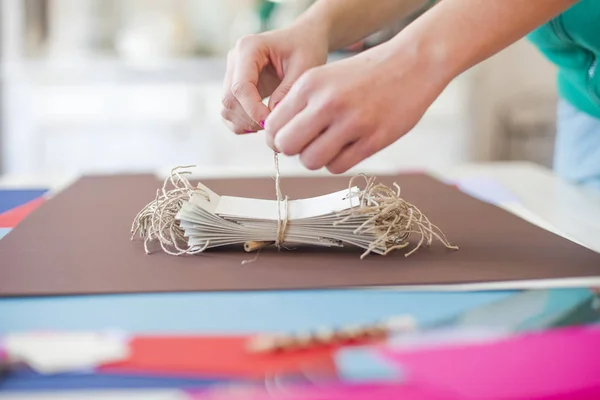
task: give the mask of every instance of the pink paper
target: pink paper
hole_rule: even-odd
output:
[[[551,331],[515,336],[486,343],[467,345],[451,345],[432,349],[412,350],[386,347],[381,350],[384,356],[389,360],[399,363],[408,376],[409,382],[423,387],[438,388],[448,392],[457,394],[461,399],[547,399],[570,398],[585,399],[589,398],[600,399],[600,329],[596,327],[558,329]]]
[[[388,400],[392,399],[411,400],[459,400],[458,397],[450,396],[428,389],[418,387],[414,385],[388,384],[376,384],[342,385],[333,384],[320,386],[304,387],[283,386],[279,387],[273,386],[267,389],[247,388],[236,388],[214,391],[200,392],[192,397],[196,400]]]

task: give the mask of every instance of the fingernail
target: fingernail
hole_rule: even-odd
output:
[[[260,120],[260,125],[263,129],[265,125],[265,121],[263,120],[261,122]]]
[[[244,130],[245,133],[256,133],[256,131],[252,130]]]

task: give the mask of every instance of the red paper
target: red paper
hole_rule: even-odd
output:
[[[580,398],[600,398],[600,357],[597,352],[600,347],[600,328],[570,328],[516,336],[491,342],[468,345],[453,345],[427,350],[414,350],[386,348],[382,350],[385,357],[400,364],[408,373],[412,383],[441,389],[458,394],[464,399],[537,399]]]
[[[126,361],[103,366],[98,370],[108,372],[127,372],[196,375],[215,378],[223,377],[228,378],[234,378],[263,379],[274,374],[297,373],[308,369],[326,374],[334,374],[333,348],[288,353],[284,354],[254,354],[246,351],[248,337],[235,336],[231,337],[210,337],[166,336],[164,337],[135,337],[131,343],[131,358]]]
[[[45,201],[45,197],[40,197],[0,214],[0,228],[13,228],[16,226],[25,218],[41,205]]]

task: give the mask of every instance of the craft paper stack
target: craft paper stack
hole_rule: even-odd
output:
[[[246,244],[246,249],[251,249],[251,242],[263,243],[276,242],[281,230],[285,228],[284,243],[291,246],[306,245],[333,247],[342,247],[347,243],[367,250],[378,237],[373,225],[367,229],[361,229],[370,219],[369,215],[352,214],[349,210],[359,205],[359,187],[320,196],[298,200],[284,201],[257,199],[218,195],[205,186],[199,184],[200,193],[195,194],[190,201],[185,203],[177,216],[188,240],[188,244],[194,249],[205,249],[227,245]],[[386,250],[385,241],[372,248],[374,253],[383,254]],[[280,226],[283,220],[285,227]]]
[[[220,196],[202,184],[198,184],[199,192],[193,195],[189,202],[184,203],[176,217],[189,240],[189,245],[198,248],[209,248],[255,241],[262,242],[273,242],[277,241],[281,221],[286,222],[285,239],[286,244],[304,244],[322,246],[342,246],[342,242],[351,243],[366,249],[375,238],[373,234],[367,233],[363,236],[351,233],[365,221],[365,217],[352,219],[337,226],[333,223],[341,220],[340,213],[358,205],[358,195],[359,191],[357,187],[321,196],[299,200],[283,201],[224,196]]]
[[[249,337],[167,336],[134,337],[124,341],[115,336],[92,334],[68,334],[47,337],[27,335],[9,338],[9,353],[33,361],[47,373],[39,374],[29,371],[13,372],[0,379],[0,392],[6,390],[12,393],[63,389],[179,388],[199,399],[293,399],[298,400],[403,398],[426,400],[451,399],[486,399],[509,400],[554,399],[595,399],[600,397],[600,360],[593,351],[600,343],[600,329],[596,327],[573,327],[517,335],[490,330],[444,330],[403,335],[385,343],[367,346],[307,350],[280,354],[251,354],[244,350]],[[375,358],[391,372],[384,379],[372,373]],[[69,341],[74,342],[77,355],[62,351]],[[100,364],[97,368],[91,368],[90,360]],[[358,366],[362,375],[356,380]],[[53,342],[57,344],[53,348],[47,346]],[[31,344],[37,348],[34,355]]]

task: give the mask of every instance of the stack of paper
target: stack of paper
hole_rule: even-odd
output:
[[[371,215],[352,212],[360,204],[359,199],[360,190],[356,187],[321,196],[297,200],[282,201],[220,196],[199,183],[199,191],[193,195],[189,201],[184,203],[176,217],[193,251],[227,245],[244,244],[247,250],[252,250],[252,243],[272,243],[277,241],[278,237],[287,245],[306,245],[335,247],[341,247],[347,244],[367,249],[378,240],[379,235],[374,223],[369,221]],[[387,244],[383,241],[370,250],[379,254],[385,254]],[[280,238],[281,230],[284,230],[284,235]]]

